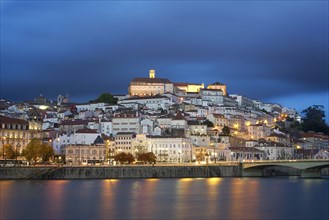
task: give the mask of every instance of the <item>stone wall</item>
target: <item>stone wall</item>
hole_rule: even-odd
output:
[[[5,168],[7,167],[0,168],[0,179],[74,179],[112,179],[145,178],[181,178],[188,177],[192,178],[203,177],[241,177],[241,170],[240,166],[153,166],[118,166],[116,167],[11,167]]]
[[[52,179],[120,179],[143,178],[180,178],[225,177],[236,177],[247,176],[242,174],[241,166],[233,165],[229,166],[153,166],[124,166],[102,167],[0,167],[0,180],[11,179],[15,180],[22,179],[45,179],[43,180]],[[254,174],[249,176],[300,176],[300,171],[297,169],[286,167],[271,167],[260,171],[259,175]],[[329,168],[324,168],[321,173],[322,176],[329,176],[328,174]]]

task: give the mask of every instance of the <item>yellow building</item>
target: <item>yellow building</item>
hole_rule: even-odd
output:
[[[200,89],[204,89],[204,83],[200,84],[190,83],[181,82],[177,82],[173,84],[175,85],[174,86],[179,89],[185,92],[186,93],[190,93],[188,92],[195,93],[196,93],[200,91]]]
[[[21,153],[23,149],[25,149],[28,143],[30,142],[31,138],[29,128],[29,124],[27,121],[20,119],[13,118],[2,116],[0,116],[0,128],[1,140],[0,144],[1,148],[1,158],[4,159],[6,158],[6,153],[4,149],[3,150],[4,145],[10,145],[14,147],[16,151]]]
[[[152,68],[149,72],[149,78],[134,78],[130,83],[128,91],[130,96],[130,97],[135,96],[143,97],[144,96],[152,96],[167,93],[174,93],[173,84],[170,80],[162,78],[156,78],[155,72]]]
[[[215,82],[215,83],[208,85],[207,89],[219,89],[223,91],[223,95],[226,96],[227,96],[227,89],[226,85],[218,82]]]

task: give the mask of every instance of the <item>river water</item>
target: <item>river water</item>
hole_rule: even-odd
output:
[[[0,181],[0,220],[19,219],[52,219],[56,220],[63,219],[195,219],[259,219],[263,220],[272,219],[320,219],[329,220],[329,179],[306,179],[279,177],[277,178],[207,178],[155,179],[87,180],[49,180]]]

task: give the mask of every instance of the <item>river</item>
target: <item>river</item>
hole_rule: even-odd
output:
[[[52,219],[56,220],[63,219],[189,219],[259,219],[263,220],[272,219],[314,219],[329,220],[329,179],[302,179],[295,177],[277,177],[275,178],[207,178],[155,179],[141,179],[77,180],[48,180],[0,181],[0,220],[21,219]]]

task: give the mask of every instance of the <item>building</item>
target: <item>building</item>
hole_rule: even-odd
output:
[[[131,132],[118,132],[115,137],[115,150],[116,154],[122,152],[128,153],[132,153],[132,141],[134,137],[135,139],[135,133]]]
[[[266,139],[260,139],[259,142],[258,146],[255,146],[256,149],[260,150],[265,152],[266,156],[267,159],[272,160],[279,160],[292,159],[294,154],[294,148],[285,146],[285,145],[276,142],[268,141],[264,140]]]
[[[137,96],[141,96],[139,97],[145,96],[149,96],[160,95],[166,93],[174,93],[174,88],[173,84],[170,80],[162,78],[156,78],[155,75],[155,70],[151,69],[149,73],[149,78],[134,78],[130,83],[128,91],[130,97]]]
[[[138,113],[132,112],[128,112],[124,113],[120,113],[113,116],[112,121],[113,133],[114,137],[118,132],[132,132],[138,134],[140,133],[140,118],[138,115]]]
[[[106,148],[104,144],[93,144],[89,145],[83,144],[79,144],[77,145],[69,145],[65,147],[65,156],[66,164],[71,164],[75,165],[80,164],[85,160],[100,160],[104,162],[106,157]]]
[[[29,123],[25,120],[13,118],[2,116],[0,116],[0,132],[1,138],[0,142],[1,150],[1,158],[4,159],[5,157],[4,145],[8,144],[13,146],[17,152],[21,153],[23,149],[25,149],[28,143],[30,142],[31,138],[31,133],[29,129]]]
[[[254,140],[258,140],[262,138],[265,138],[270,135],[271,129],[267,126],[263,124],[252,124],[254,125],[247,126],[249,138]]]
[[[110,136],[114,133],[113,132],[112,120],[102,119],[100,122],[100,131],[101,133],[107,135],[105,136]]]
[[[227,96],[227,89],[226,85],[218,82],[215,82],[215,83],[208,85],[207,89],[211,89],[220,90],[222,91],[224,96]]]
[[[232,98],[239,104],[237,105],[241,108],[254,108],[254,104],[253,100],[250,99],[244,96],[235,94],[231,94],[231,95],[228,96]]]
[[[160,95],[156,95],[154,96],[148,96],[136,97],[136,96],[125,99],[118,101],[118,104],[125,105],[123,106],[129,107],[134,105],[137,104],[140,106],[144,106],[148,109],[154,110],[163,109],[168,109],[172,104],[172,103],[171,99],[165,96]]]
[[[66,120],[62,121],[59,125],[59,130],[62,131],[69,133],[72,133],[77,130],[85,128],[88,126],[88,121],[86,120],[76,119],[78,120]]]
[[[53,147],[55,151],[58,151],[58,147],[62,148],[68,145],[89,145],[94,143],[97,138],[101,136],[101,134],[96,131],[97,130],[87,128],[83,128],[76,131],[72,133],[67,133],[65,132],[59,135],[57,138],[52,141],[53,143]]]
[[[174,86],[185,93],[197,93],[202,89],[204,89],[204,83],[200,84],[196,83],[190,83],[180,82],[176,82],[175,81]]]
[[[181,163],[191,161],[192,155],[192,145],[190,139],[185,137],[169,136],[157,136],[147,135],[146,143],[148,144],[148,151],[153,153],[157,156],[157,160],[159,161],[171,163]]]
[[[207,101],[209,105],[210,104],[221,105],[224,103],[223,91],[219,89],[201,89],[200,92],[200,96],[203,101]]]
[[[219,130],[222,131],[223,127],[225,126],[229,126],[229,122],[228,118],[226,118],[223,114],[211,113],[213,114],[208,114],[206,118],[213,123],[214,127]]]
[[[228,159],[227,157],[227,160],[234,161],[248,161],[259,160],[263,160],[266,158],[266,154],[264,153],[265,152],[254,147],[231,147],[229,148],[231,152],[230,154],[230,158]]]

